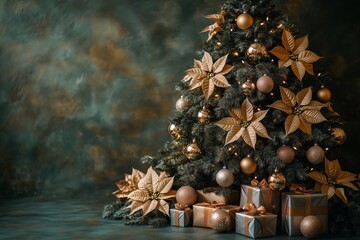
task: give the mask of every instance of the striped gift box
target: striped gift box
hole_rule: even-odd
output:
[[[170,216],[171,224],[172,226],[185,227],[190,226],[192,225],[193,211],[193,210],[188,207],[184,209],[170,209]]]

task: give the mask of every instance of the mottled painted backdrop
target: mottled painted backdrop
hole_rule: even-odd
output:
[[[207,0],[51,0],[0,0],[0,173],[0,196],[45,195],[58,195],[80,193],[89,194],[94,193],[107,194],[115,189],[114,181],[123,178],[123,173],[131,171],[131,167],[146,169],[139,161],[142,156],[155,153],[170,137],[167,132],[168,118],[174,111],[174,103],[179,98],[174,88],[186,69],[193,64],[194,51],[200,49],[207,34],[199,34],[200,30],[211,23],[204,15],[217,12],[223,1]],[[346,122],[347,140],[344,146],[343,164],[359,172],[359,160],[357,149],[360,133],[359,123],[360,113],[359,30],[358,10],[355,6],[356,1],[296,0],[287,1],[275,0],[274,2],[304,34],[309,33],[310,49],[324,57],[320,62],[333,74],[333,81],[326,86],[332,90],[334,106]]]

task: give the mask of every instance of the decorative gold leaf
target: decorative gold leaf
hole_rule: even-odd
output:
[[[307,63],[312,63],[317,61],[321,58],[319,56],[311,51],[307,50],[304,51],[300,53],[299,52],[298,59],[301,61],[303,61]]]
[[[282,37],[282,41],[283,45],[287,51],[292,52],[294,50],[295,44],[295,40],[292,34],[290,34],[292,33],[286,30],[283,30]]]
[[[205,99],[208,100],[213,92],[215,87],[214,86],[214,82],[209,79],[204,79],[202,82],[202,90],[205,96]]]
[[[159,201],[158,203],[158,200],[151,200],[153,201],[149,201],[147,202],[151,204],[149,204],[144,206],[143,209],[143,216],[144,216],[153,211],[157,209]]]
[[[149,193],[147,191],[143,190],[136,190],[132,192],[128,195],[129,200],[130,199],[136,201],[144,202],[148,200],[149,198]]]
[[[323,174],[317,171],[314,171],[307,174],[307,175],[314,180],[318,182],[323,184],[327,184],[327,177]]]
[[[296,100],[299,106],[303,106],[307,105],[311,102],[312,96],[312,94],[311,87],[306,87],[308,88],[303,89],[296,94]]]
[[[335,193],[346,205],[348,205],[348,201],[346,195],[345,197],[344,189],[342,188],[336,188]]]
[[[309,63],[303,62],[305,61],[301,61],[304,66],[307,73],[311,75],[314,75],[313,65]]]
[[[259,111],[254,113],[253,115],[252,122],[258,122],[262,120],[266,115],[268,111],[269,110],[262,110],[264,111]]]
[[[214,21],[219,23],[223,23],[225,20],[224,21],[224,16],[221,14],[212,14],[204,16],[205,18],[210,19]]]
[[[132,171],[132,182],[133,182],[135,186],[137,186],[139,182],[143,177],[144,179],[145,174],[142,172],[138,170],[133,168]]]
[[[333,197],[335,193],[335,189],[334,186],[330,186],[327,184],[323,184],[321,188],[321,191],[323,194],[327,194],[328,199],[332,198]]]
[[[197,79],[204,74],[204,71],[199,68],[191,68],[187,70],[186,71],[185,73],[189,76],[194,79]]]
[[[293,61],[291,65],[291,68],[297,78],[301,81],[306,72],[305,67],[302,63],[303,62],[297,61]]]
[[[278,58],[279,58],[280,61],[279,62],[279,67],[282,67],[284,64],[285,63],[290,59],[289,56],[289,52],[284,48],[280,46],[278,46],[274,47],[271,51],[268,51],[271,53]],[[282,64],[280,64],[280,63],[281,60]]]
[[[216,124],[217,125],[227,131],[229,131],[236,126],[237,127],[240,129],[239,121],[238,121],[231,117],[227,117],[225,118],[224,118],[218,121]]]
[[[336,182],[337,183],[345,185],[345,183],[349,182],[357,180],[356,179],[356,174],[351,173],[346,171],[341,171],[337,177]]]
[[[326,118],[322,115],[320,111],[311,109],[307,110],[304,110],[301,115],[306,121],[307,122],[312,124],[316,123],[320,123],[321,122],[326,121]]]
[[[232,108],[234,109],[230,109],[229,112],[230,116],[234,118],[236,120],[240,120],[244,117],[241,116],[241,108]]]
[[[280,92],[282,99],[283,102],[287,105],[291,107],[296,105],[296,97],[294,93],[290,90],[286,88],[280,86]]]
[[[269,136],[265,127],[262,123],[258,122],[252,122],[250,125],[255,131],[257,135],[262,136],[260,137],[271,139]]]
[[[194,59],[194,68],[198,68],[201,69],[201,61],[199,60]]]
[[[305,36],[300,38],[299,38],[295,40],[295,49],[293,50],[293,54],[297,55],[304,51],[308,48],[309,43],[308,39],[308,35]]]
[[[222,75],[220,74],[215,75],[212,79],[211,79],[214,83],[216,86],[224,88],[232,86],[228,83],[228,82],[226,78]]]
[[[300,120],[298,116],[297,115],[289,114],[285,121],[285,129],[286,135],[287,135],[295,131],[299,128],[300,124]]]
[[[240,126],[236,127],[233,127],[228,133],[226,137],[225,144],[226,145],[235,141],[239,139],[242,135],[244,131],[244,128],[240,128]]]
[[[321,188],[323,184],[322,184],[318,182],[316,182],[314,188],[314,192],[321,192]]]
[[[143,209],[143,208],[146,203],[137,201],[133,201],[127,208],[130,208],[131,210],[130,215],[131,215],[136,212]]]
[[[158,210],[166,215],[170,217],[169,212],[169,205],[166,201],[162,200],[160,200],[158,206]]]
[[[212,68],[212,72],[216,73],[214,74],[221,72],[223,69],[226,63],[226,62],[228,55],[227,53],[226,55],[225,55],[221,57],[213,64]]]
[[[207,72],[212,72],[213,61],[211,56],[208,52],[204,51],[204,54],[202,59],[201,66],[202,66],[201,69]]]
[[[226,64],[221,72],[217,73],[220,74],[225,75],[226,74],[230,72],[230,71],[235,67],[227,64]]]
[[[165,199],[170,200],[175,199],[176,195],[176,192],[178,191],[174,190],[170,190],[169,192],[160,194],[159,200],[160,199]]]
[[[145,190],[146,190],[146,186],[145,182],[146,184],[145,177],[141,179],[138,184],[138,189]]]
[[[250,146],[255,149],[256,141],[257,141],[256,134],[255,130],[250,126],[245,129],[244,130],[242,134],[242,137],[245,142]]]
[[[162,193],[166,193],[170,191],[173,185],[174,177],[165,178],[161,181],[159,183],[157,187],[157,192]]]
[[[303,116],[304,115],[299,115],[300,122],[299,129],[305,133],[309,135],[312,135],[312,129],[311,124],[306,121]]]
[[[195,78],[197,79],[192,79],[190,84],[189,86],[189,90],[192,90],[197,88],[201,86],[204,78]]]
[[[253,117],[253,106],[248,99],[247,97],[243,102],[241,108],[241,119],[246,121],[250,121]]]
[[[358,191],[359,189],[357,186],[350,182],[345,182],[341,184],[343,185],[353,189],[354,190]]]
[[[307,106],[303,107],[304,111],[305,109],[309,109],[320,110],[322,108],[327,106],[327,105],[314,100],[310,102]]]
[[[329,161],[328,159],[325,159],[325,171],[327,176],[332,179],[337,179],[337,178],[341,171],[341,168],[339,163],[338,160]]]
[[[286,114],[290,114],[292,113],[292,109],[291,106],[290,106],[286,104],[281,100],[278,100],[272,104],[268,105],[268,107],[274,108],[282,111],[288,113]]]

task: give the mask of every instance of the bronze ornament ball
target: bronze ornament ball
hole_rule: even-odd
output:
[[[325,157],[325,153],[323,149],[316,144],[314,146],[310,147],[307,151],[306,155],[308,160],[313,164],[318,164],[324,161]]]
[[[330,90],[323,86],[322,86],[317,93],[317,97],[322,103],[326,103],[330,101],[331,97],[331,93]]]
[[[259,78],[256,83],[256,86],[258,90],[264,93],[268,93],[271,92],[274,86],[274,82],[273,82],[272,78],[271,78],[265,74]]]
[[[346,134],[344,130],[340,128],[333,128],[331,129],[332,133],[332,137],[333,136],[336,143],[336,144],[340,145],[344,143],[346,139]]]
[[[319,217],[318,216],[311,215],[304,217],[300,223],[300,230],[304,237],[309,238],[316,238],[320,236],[323,231],[322,226],[323,228],[322,223]]]
[[[196,203],[197,199],[197,193],[195,189],[192,187],[187,185],[179,188],[176,193],[176,202],[182,205],[186,205],[190,206]]]
[[[288,146],[283,145],[277,149],[276,153],[279,159],[284,163],[288,164],[294,161],[295,155],[295,153],[294,149]]]
[[[245,30],[249,28],[253,25],[253,20],[252,16],[246,13],[243,13],[241,14],[237,17],[236,22],[237,25],[240,29]]]
[[[247,157],[243,158],[240,162],[240,167],[242,172],[246,174],[251,174],[255,172],[257,168],[257,165],[253,158],[250,158],[252,157],[248,155]]]
[[[255,61],[259,60],[263,57],[264,57],[268,55],[265,46],[259,43],[252,43],[248,49],[247,48],[246,54],[251,60]]]
[[[184,153],[188,159],[192,160],[196,158],[201,154],[201,150],[197,143],[194,140],[193,142],[187,145],[184,150]]]
[[[249,96],[256,88],[255,84],[250,80],[248,80],[241,85],[241,89],[243,92],[245,96]]]
[[[181,112],[189,108],[190,104],[188,99],[183,97],[182,95],[176,102],[175,106],[177,111]]]
[[[211,118],[211,114],[209,110],[205,108],[204,108],[200,110],[197,115],[198,121],[201,124],[205,124],[209,123]]]
[[[230,231],[231,227],[231,219],[230,215],[226,210],[222,209],[217,209],[212,212],[210,221],[212,229],[216,231],[217,232],[225,232]]]
[[[179,140],[182,136],[182,132],[181,130],[176,124],[172,123],[171,123],[168,128],[168,131],[171,136],[174,140]]]
[[[231,186],[234,182],[234,176],[232,172],[226,168],[224,166],[224,168],[218,171],[216,175],[216,181],[219,185],[220,186],[225,188]]]
[[[278,191],[284,189],[286,185],[286,179],[283,174],[282,174],[276,169],[275,168],[275,172],[269,176],[268,181],[269,186],[271,190]]]

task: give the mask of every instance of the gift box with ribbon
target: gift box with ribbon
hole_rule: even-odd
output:
[[[279,209],[280,193],[281,192],[272,190],[262,181],[262,185],[241,185],[241,187],[240,206],[244,206],[246,202],[247,203],[251,204],[252,203],[256,205],[257,206],[264,206],[269,213],[279,214],[280,210]]]
[[[250,204],[246,202],[243,208],[246,212],[240,212],[236,213],[236,233],[244,235],[253,238],[258,238],[265,237],[276,236],[277,215],[271,213],[267,213],[264,206],[257,207],[252,203]]]
[[[229,214],[231,218],[231,223],[230,230],[236,229],[235,228],[235,213],[241,211],[240,206],[236,205],[226,205],[223,203],[198,203],[194,205],[193,206],[193,226],[201,227],[212,228],[211,220],[212,212],[217,209],[222,209],[226,210]]]
[[[185,227],[190,226],[192,225],[193,215],[193,210],[186,205],[187,206],[182,206],[178,204],[175,204],[175,208],[174,209],[170,209],[170,216],[171,224],[172,226]]]
[[[204,192],[204,190],[197,190],[197,200],[198,202],[202,202],[213,203],[211,202],[223,203],[227,205],[237,205],[239,204],[240,196],[240,192],[237,190],[232,190],[230,196],[231,197],[227,197],[220,195],[215,194],[215,192]]]
[[[300,229],[300,224],[302,220],[305,216],[311,215],[315,215],[319,217],[322,223],[323,233],[327,233],[328,213],[328,200],[326,194],[318,193],[310,193],[290,192],[282,193],[282,204],[281,208],[282,214],[282,230],[286,232],[290,236],[298,236],[302,235]]]

